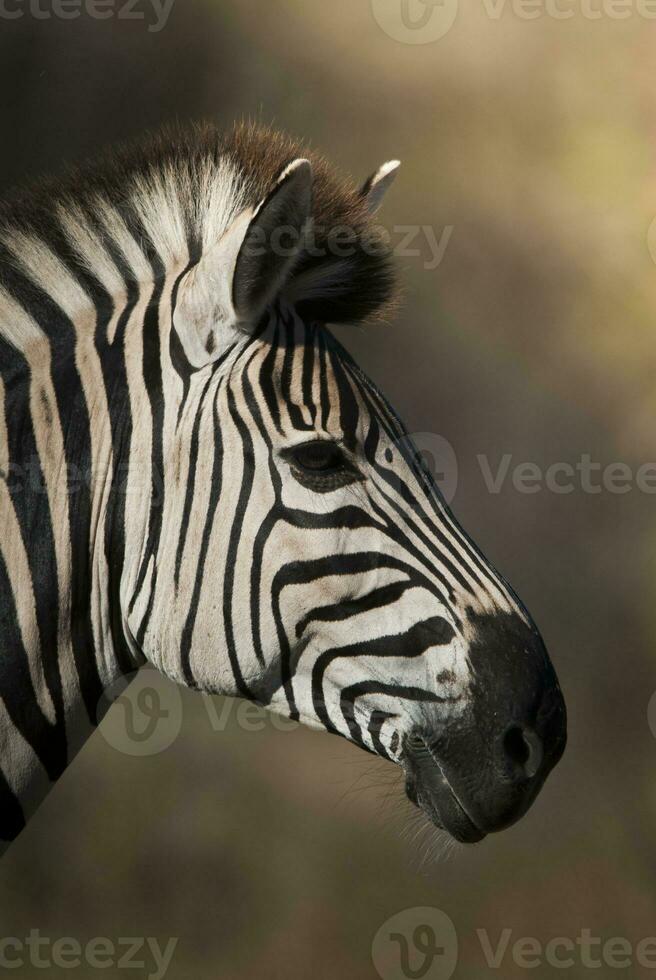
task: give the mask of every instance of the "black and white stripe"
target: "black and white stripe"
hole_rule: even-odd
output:
[[[94,724],[105,687],[146,661],[188,687],[250,698],[313,726],[335,732],[382,756],[401,762],[407,734],[436,712],[444,722],[462,715],[473,698],[469,650],[476,635],[475,618],[511,615],[528,624],[526,612],[450,515],[391,408],[323,324],[373,315],[392,297],[388,255],[361,251],[369,215],[395,167],[387,164],[359,193],[340,183],[317,157],[308,162],[283,136],[246,128],[225,139],[210,130],[161,140],[5,207],[0,228],[0,839],[12,840],[48,787],[58,778]],[[345,221],[354,229],[356,248],[349,262],[306,250],[308,216],[325,229]],[[254,229],[269,232],[274,221],[299,230],[295,254],[246,255],[244,246]],[[316,439],[336,448],[334,465],[313,472],[298,464],[298,450]]]

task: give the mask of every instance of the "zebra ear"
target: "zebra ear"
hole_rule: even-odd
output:
[[[173,323],[187,360],[194,367],[199,368],[217,359],[235,339],[235,331],[254,328],[267,305],[276,297],[293,268],[304,245],[304,236],[312,211],[312,168],[306,159],[298,159],[283,170],[274,188],[256,209],[248,208],[237,217],[220,239],[183,278],[178,290]]]
[[[217,243],[211,247],[183,278],[179,285],[173,319],[173,326],[188,362],[195,368],[199,368],[217,359],[228,345],[234,341],[234,330],[237,318],[232,304],[231,287],[235,264],[253,213],[250,208],[241,214],[230,226]]]
[[[392,160],[385,163],[367,180],[361,189],[361,197],[365,199],[367,204],[368,209],[371,214],[376,213],[379,208],[386,193],[396,177],[396,173],[400,165],[400,161],[396,160]]]
[[[234,308],[240,322],[255,325],[266,308],[278,294],[290,275],[299,258],[311,218],[313,179],[312,167],[308,159],[298,158],[282,171],[274,188],[257,209],[247,231],[235,265],[232,295]]]

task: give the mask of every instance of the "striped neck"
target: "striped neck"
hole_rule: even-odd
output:
[[[107,705],[102,693],[121,675],[134,670],[144,660],[126,636],[121,609],[121,584],[126,552],[125,514],[130,505],[125,493],[135,407],[129,404],[129,376],[143,373],[137,354],[143,347],[145,309],[151,290],[135,290],[133,296],[104,297],[87,291],[84,308],[77,305],[83,282],[70,273],[59,278],[59,297],[14,269],[11,292],[2,295],[2,322],[27,338],[20,350],[0,338],[0,469],[4,478],[0,480],[0,610],[3,620],[0,714],[0,839],[12,839],[84,743]],[[147,502],[134,500],[135,510],[145,512]]]

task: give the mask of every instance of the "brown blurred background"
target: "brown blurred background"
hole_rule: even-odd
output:
[[[308,138],[359,180],[390,156],[404,161],[383,213],[385,223],[453,226],[442,264],[429,272],[424,255],[398,259],[406,287],[405,305],[393,325],[340,334],[413,430],[440,433],[456,450],[460,477],[453,507],[466,528],[519,591],[543,631],[569,703],[570,739],[567,754],[529,815],[515,829],[422,866],[423,846],[402,831],[410,815],[395,771],[340,740],[299,729],[247,731],[233,711],[223,731],[215,731],[202,698],[184,691],[182,732],[169,749],[151,757],[128,757],[97,733],[3,861],[0,873],[0,936],[26,937],[33,928],[50,937],[179,937],[168,980],[375,979],[370,942],[386,918],[409,907],[434,906],[451,916],[461,941],[457,980],[499,975],[509,980],[526,975],[509,954],[498,972],[487,965],[475,930],[548,940],[582,933],[637,941],[656,934],[656,742],[648,723],[648,704],[656,686],[654,588],[656,577],[656,497],[634,488],[627,493],[518,493],[509,478],[499,494],[488,492],[477,456],[485,453],[494,471],[505,454],[546,467],[589,455],[601,465],[624,461],[633,471],[656,456],[656,270],[647,244],[656,211],[656,88],[652,71],[656,26],[631,4],[628,16],[585,17],[576,0],[562,0],[572,18],[518,16],[509,3],[495,19],[480,0],[462,0],[451,30],[432,43],[410,44],[397,39],[395,6],[369,0],[176,1],[164,30],[152,32],[152,6],[141,5],[147,20],[0,18],[0,175],[4,189],[175,117],[260,118]],[[38,969],[27,962],[19,976],[146,976],[149,970]],[[535,978],[589,975],[579,961],[567,972],[545,964],[530,972]],[[637,966],[596,974],[653,975]]]

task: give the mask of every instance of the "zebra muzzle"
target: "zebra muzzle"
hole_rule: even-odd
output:
[[[405,789],[408,799],[425,813],[434,825],[447,831],[453,838],[462,843],[477,843],[487,835],[471,819],[453,790],[442,768],[430,748],[428,743],[421,735],[413,734],[406,739],[404,755]]]

